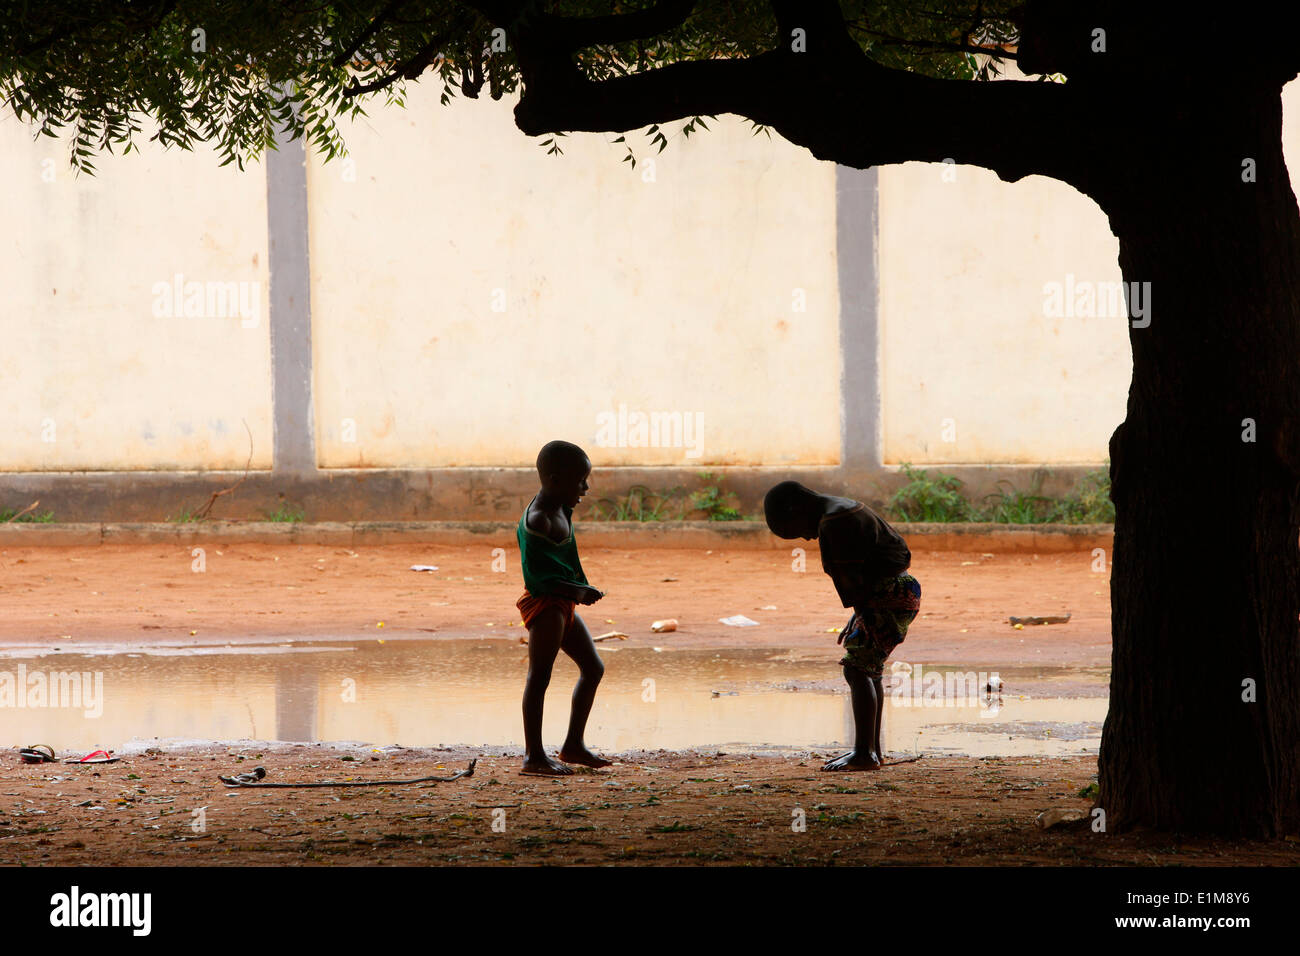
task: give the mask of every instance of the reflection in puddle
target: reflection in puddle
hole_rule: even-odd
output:
[[[52,744],[58,752],[120,747],[128,740],[227,740],[356,741],[421,747],[460,744],[518,748],[522,735],[520,699],[526,668],[526,647],[499,641],[441,640],[182,648],[133,646],[110,653],[52,653],[10,648],[0,653],[0,745]],[[852,739],[851,711],[839,667],[832,661],[802,659],[778,649],[666,650],[601,646],[607,669],[587,731],[591,746],[613,752],[635,749],[746,748],[831,749]],[[1107,706],[1106,696],[1053,696],[1052,686],[1104,688],[1105,673],[1026,671],[1035,693],[1022,699],[1013,669],[1000,671],[1008,686],[999,701],[937,692],[907,700],[887,691],[883,743],[890,752],[959,753],[973,756],[1096,753]],[[52,685],[45,707],[17,692],[36,673],[86,674],[87,689],[102,675],[102,715],[88,718],[84,706],[59,706]],[[575,667],[561,656],[547,701],[545,736],[551,747],[563,740]],[[946,673],[939,665],[924,665],[932,673]]]

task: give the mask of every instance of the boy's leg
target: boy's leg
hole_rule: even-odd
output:
[[[561,647],[579,668],[579,677],[574,689],[569,730],[559,755],[562,760],[593,767],[609,766],[611,761],[593,754],[585,745],[585,727],[594,702],[595,693],[604,673],[604,666],[596,650],[592,636],[580,616],[575,613],[572,623],[564,633]]]
[[[883,763],[884,752],[881,740],[883,709],[883,668],[888,659],[904,640],[911,625],[919,613],[921,588],[916,578],[908,573],[896,578],[895,593],[905,605],[892,611],[893,627],[884,633],[880,640],[879,670],[871,672],[878,675],[873,678],[877,695],[877,703],[875,723],[874,750]]]
[[[871,678],[876,694],[876,704],[874,726],[874,741],[873,752],[881,763],[883,763],[885,753],[881,741],[884,696],[883,689],[883,673],[882,676]]]
[[[845,678],[850,687],[855,726],[855,743],[852,751],[827,762],[822,769],[826,771],[859,770],[872,770],[880,767],[878,722],[883,698],[879,679],[873,678],[857,667],[846,663],[843,668]]]
[[[554,663],[564,637],[566,622],[564,613],[558,607],[544,607],[531,621],[529,627],[529,668],[523,696],[523,713],[526,749],[523,770],[530,773],[565,775],[573,773],[570,768],[545,754],[542,742],[542,724],[545,693],[550,681]]]

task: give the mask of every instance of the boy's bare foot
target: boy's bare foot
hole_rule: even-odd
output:
[[[589,751],[585,746],[575,747],[564,746],[559,753],[560,760],[595,768],[610,766],[613,762]]]
[[[556,776],[573,775],[573,770],[564,764],[543,754],[540,758],[526,758],[522,770],[526,774]]]
[[[829,761],[823,766],[822,771],[863,771],[880,769],[881,761],[874,753],[866,752],[852,751]]]

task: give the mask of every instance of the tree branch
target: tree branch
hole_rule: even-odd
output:
[[[1017,60],[1017,53],[999,44],[988,46],[966,43],[960,44],[926,40],[913,40],[895,36],[866,28],[860,28],[863,33],[890,44],[913,47],[948,53],[955,52],[991,56],[1001,59]]]
[[[100,19],[87,19],[80,21],[70,21],[60,29],[38,40],[16,50],[18,58],[41,52],[71,37],[81,30],[101,25]],[[138,11],[137,22],[143,33],[150,33],[175,10],[180,0],[163,0],[156,10],[146,10]]]
[[[517,126],[529,136],[574,131],[623,132],[699,115],[736,114],[773,129],[819,158],[858,168],[909,161],[952,162],[987,167],[1009,182],[1036,173],[1057,177],[1088,193],[1090,175],[1078,148],[1058,119],[1070,114],[1085,94],[1067,85],[1012,81],[985,83],[936,79],[879,66],[858,50],[817,55],[811,38],[808,53],[790,53],[789,44],[752,58],[680,62],[651,71],[594,82],[581,77],[573,67],[535,53],[520,60],[526,84],[515,114]]]
[[[1117,0],[1028,0],[1021,13],[1020,68],[1027,74],[1064,73],[1073,82],[1083,80],[1139,89],[1149,83],[1193,82],[1203,76],[1217,82],[1226,76],[1229,82],[1251,82],[1258,77],[1269,83],[1289,81],[1300,67],[1300,4],[1243,0],[1233,9],[1236,21],[1251,26],[1249,53],[1231,70],[1213,71],[1186,63],[1205,45],[1206,26],[1202,18],[1186,16],[1180,6],[1167,2]]]
[[[421,46],[413,56],[391,73],[365,84],[355,82],[343,91],[343,96],[348,98],[385,89],[402,79],[413,80],[417,79],[423,71],[437,59],[443,48],[451,38],[469,28],[468,17],[460,16],[449,23],[446,30],[432,37]]]
[[[802,29],[805,52],[801,56],[819,58],[831,56],[850,57],[861,55],[861,50],[849,32],[849,26],[844,19],[838,0],[769,0],[778,25],[775,47],[776,51],[792,51],[793,31]]]
[[[407,0],[389,0],[385,7],[380,10],[367,26],[349,46],[337,56],[333,62],[334,67],[342,67],[347,65],[365,42],[372,38],[386,21],[388,21]]]
[[[652,7],[632,13],[585,18],[552,16],[540,18],[536,26],[529,20],[529,29],[543,28],[549,36],[551,45],[558,51],[569,53],[591,46],[623,43],[656,36],[676,28],[685,22],[694,11],[697,0],[661,0]]]

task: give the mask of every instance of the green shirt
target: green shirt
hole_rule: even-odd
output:
[[[521,566],[525,587],[528,593],[536,597],[553,593],[556,584],[588,585],[578,555],[572,521],[572,509],[566,506],[564,512],[569,522],[570,534],[564,542],[558,543],[546,536],[527,528],[528,508],[517,525],[517,537],[521,560]]]

